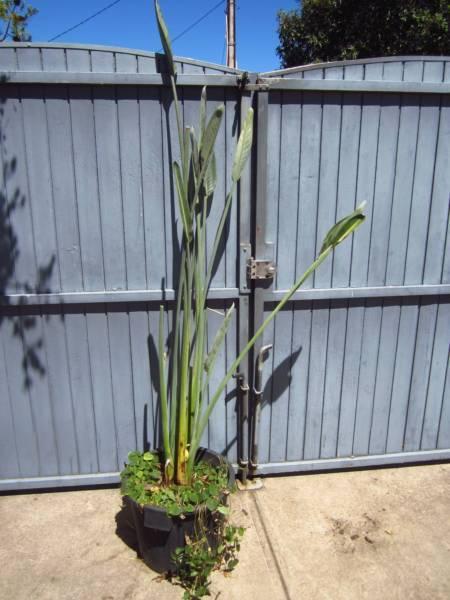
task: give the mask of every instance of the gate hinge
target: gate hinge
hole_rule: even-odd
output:
[[[253,257],[248,259],[247,264],[247,273],[248,279],[253,280],[262,280],[273,279],[276,272],[276,267],[274,262],[270,260],[262,259],[254,259]]]

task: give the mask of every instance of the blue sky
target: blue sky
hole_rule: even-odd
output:
[[[153,13],[153,0],[120,0],[119,3],[89,22],[59,38],[57,42],[111,45],[154,51],[161,49]],[[237,55],[239,67],[251,71],[260,71],[278,68],[280,63],[275,50],[278,43],[276,14],[279,9],[292,9],[298,6],[297,0],[237,0]],[[34,42],[46,41],[107,5],[113,0],[29,0],[40,12],[31,20],[29,28]],[[225,1],[204,20],[174,43],[174,54],[221,64],[224,59]],[[219,0],[160,0],[172,39],[217,4]]]

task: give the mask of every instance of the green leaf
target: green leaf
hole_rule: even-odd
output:
[[[161,411],[161,421],[163,437],[163,443],[166,461],[171,460],[171,455],[169,435],[169,416],[167,396],[167,390],[164,345],[164,306],[160,304],[159,323],[159,338],[158,342],[159,360],[159,391]],[[166,475],[170,475],[170,471],[168,471]]]
[[[189,499],[192,504],[198,504],[200,500],[200,495],[197,493],[193,491],[189,493]]]
[[[222,506],[218,506],[217,511],[222,514],[227,516],[228,515],[230,514],[230,508],[226,506],[220,505]]]
[[[176,504],[170,504],[167,508],[167,513],[172,516],[179,516],[183,512],[181,507]]]
[[[214,365],[216,358],[224,339],[226,334],[232,317],[234,312],[235,307],[234,302],[226,312],[223,322],[216,334],[212,344],[211,349],[206,358],[204,364],[204,368],[207,373],[209,373]]]
[[[190,152],[189,154],[190,143],[191,127],[186,127],[184,131],[184,139],[183,162],[183,178],[186,182],[188,180],[189,160]]]
[[[229,561],[227,565],[227,570],[233,570],[237,565],[239,561],[237,560],[239,559],[233,559]]]
[[[137,451],[133,451],[128,453],[128,462],[131,464],[135,464],[136,462],[139,458],[139,454]]]
[[[168,64],[170,73],[174,77],[176,74],[176,68],[173,59],[173,54],[170,40],[167,27],[164,20],[159,4],[158,0],[155,0],[155,9],[158,26],[159,33],[161,41]]]
[[[213,193],[215,189],[217,178],[215,153],[213,152],[210,160],[207,167],[203,183],[206,198],[209,198]]]
[[[197,141],[195,137],[195,133],[193,128],[191,126],[190,131],[191,153],[191,162],[193,167],[194,173],[196,178],[198,178],[200,171],[200,166],[198,146]]]
[[[232,178],[235,183],[240,179],[251,149],[253,136],[253,118],[254,114],[252,108],[249,108],[241,131],[235,153],[232,171]]]
[[[191,214],[188,202],[186,195],[185,188],[180,168],[177,162],[174,160],[173,168],[178,197],[181,216],[182,221],[185,234],[188,241],[190,242],[192,238],[192,221]]]
[[[212,512],[214,512],[217,508],[218,504],[217,500],[213,499],[214,498],[208,498],[206,501],[206,507]]]
[[[360,204],[356,210],[336,223],[328,232],[325,237],[319,254],[321,254],[331,247],[335,247],[350,235],[356,228],[360,226],[365,219],[365,215],[361,213],[365,207],[365,203]]]
[[[213,152],[214,146],[221,123],[224,111],[224,106],[223,104],[215,109],[206,127],[201,140],[200,153],[200,158],[202,166],[202,170],[206,170],[208,162]]]

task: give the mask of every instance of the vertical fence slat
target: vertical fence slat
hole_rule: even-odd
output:
[[[404,451],[411,451],[420,449],[420,444],[427,392],[430,374],[433,344],[433,339],[435,335],[435,331],[437,314],[437,306],[433,301],[422,299],[420,308],[412,374],[404,439]]]
[[[281,125],[282,113],[282,93],[276,91],[269,95],[267,123],[267,161],[266,182],[267,188],[265,212],[266,216],[265,241],[276,246],[278,239],[278,212],[280,188],[280,171],[278,167],[284,161],[280,160],[282,150],[281,145],[281,141],[282,129]],[[257,136],[256,126],[255,122],[255,130]]]
[[[60,271],[59,258],[56,251],[57,245],[53,199],[52,175],[49,163],[49,152],[47,118],[45,105],[42,101],[43,90],[42,86],[22,87],[21,93],[22,97],[23,121],[26,155],[26,166],[29,183],[29,195],[38,269],[45,269],[47,274],[45,282],[39,281],[39,273],[35,285],[39,288],[43,284],[54,291],[60,291]]]
[[[15,398],[11,398],[6,370],[6,359],[3,347],[2,339],[0,339],[0,396],[1,400],[0,405],[0,455],[3,459],[0,463],[0,477],[5,478],[12,477],[16,477],[20,472],[17,443],[17,439],[14,421],[12,404]],[[2,324],[2,320],[0,316],[0,325]]]
[[[91,72],[91,55],[89,50],[79,49],[66,49],[67,70],[70,72]]]
[[[293,218],[298,212],[299,161],[301,126],[301,110],[299,106],[300,94],[296,93],[283,101],[281,117],[281,133],[280,144],[282,153],[282,159],[279,164],[279,191],[277,225],[278,229],[277,236],[278,241],[276,263],[284,266],[277,272],[277,286],[282,289],[286,289],[290,287],[295,279],[296,273],[295,255],[293,251],[296,247],[298,238],[297,227],[297,219]],[[272,198],[268,193],[268,203],[274,202]]]
[[[2,170],[2,191],[4,198],[4,217],[11,229],[8,241],[5,233],[4,248],[9,264],[7,268],[5,259],[4,273],[2,280],[5,292],[22,291],[27,288],[35,288],[37,273],[33,229],[31,215],[30,197],[23,123],[22,107],[18,88],[15,86],[7,91],[3,89],[5,100],[1,108],[4,112],[1,116],[1,134],[0,138]]]
[[[304,437],[307,401],[308,374],[310,351],[310,338],[312,314],[312,303],[303,303],[297,307],[293,302],[293,327],[291,349],[290,371],[288,375],[290,382],[290,394],[287,430],[287,460],[298,460],[303,458]]]
[[[272,402],[273,394],[274,378],[271,376],[274,371],[274,355],[272,352],[269,357],[264,361],[263,368],[264,396],[264,401],[261,407],[261,415],[259,431],[259,463],[269,462],[271,441],[271,423],[272,411],[275,410]],[[276,328],[276,323],[277,317],[267,327],[264,334],[264,343],[272,342],[275,340]],[[268,305],[263,316],[266,318],[270,311],[270,305]]]
[[[422,283],[429,217],[436,153],[440,111],[439,105],[434,97],[423,97],[421,102],[419,128],[417,143],[417,153],[410,220],[404,282],[405,284]]]
[[[127,274],[124,241],[124,221],[123,216],[120,147],[116,97],[114,88],[94,88],[94,97],[93,101],[94,111],[96,150],[97,156],[100,209],[101,238],[103,250],[103,260],[105,272],[105,288],[115,290],[127,289]],[[83,197],[80,202],[84,203],[89,200]]]
[[[14,432],[17,448],[19,468],[19,476],[40,476],[40,461],[39,448],[33,411],[29,390],[25,385],[25,373],[23,368],[24,348],[20,336],[14,333],[16,329],[16,323],[20,326],[20,315],[13,317],[4,316],[1,328],[1,336],[8,386],[12,402],[12,415],[15,425]],[[51,468],[55,464],[51,456],[49,458]]]
[[[378,362],[374,393],[374,402],[370,434],[369,451],[372,454],[383,454],[386,450],[387,429],[389,420],[390,400],[392,393],[392,388],[394,369],[394,362],[393,358],[396,354],[397,338],[399,325],[400,311],[400,307],[397,299],[386,299],[383,306]]]
[[[141,73],[156,73],[156,62],[154,57],[138,56],[138,72]]]
[[[19,70],[28,71],[42,71],[42,61],[41,50],[40,48],[26,47],[17,47],[16,50],[17,62]]]
[[[397,351],[395,358],[394,376],[391,397],[389,421],[388,427],[386,449],[388,453],[401,452],[403,448],[404,435],[407,413],[417,332],[419,311],[416,299],[403,301],[401,308],[398,338]]]
[[[139,93],[142,178],[143,214],[145,234],[145,260],[147,268],[147,285],[149,289],[160,289],[164,279],[166,287],[168,285],[166,278],[166,234],[164,213],[165,209],[163,155],[162,132],[160,95],[160,91],[156,88],[139,88]]]
[[[70,112],[67,89],[63,86],[46,88],[46,106],[49,140],[50,162],[58,247],[61,281],[61,290],[66,291],[83,291],[83,284],[77,203],[74,174]]]
[[[380,120],[380,94],[363,94],[362,101],[361,125],[359,150],[357,184],[356,196],[359,201],[367,201],[367,217],[365,225],[366,230],[370,231],[372,224],[371,214],[374,209],[374,194],[376,179],[375,179]],[[364,235],[354,236],[351,242],[352,246],[351,286],[367,285],[368,266],[370,242],[370,233]],[[380,80],[382,73],[376,64],[366,66],[366,78]]]
[[[128,454],[128,453],[137,447],[137,438],[135,426],[135,415],[132,370],[132,358],[130,342],[130,334],[129,317],[126,305],[116,304],[118,305],[108,307],[108,339],[111,368],[112,400],[114,404],[114,412],[116,428],[115,434],[117,442],[118,466],[120,470]]]
[[[327,232],[336,219],[336,210],[340,148],[341,124],[341,95],[334,93],[323,94],[319,179],[319,194],[317,212],[317,225],[315,254],[317,255],[323,240]],[[332,276],[332,259],[324,263],[314,274],[314,287],[321,288],[330,287]]]
[[[374,391],[379,351],[382,312],[384,307],[375,299],[366,300],[364,320],[361,352],[361,361],[359,373],[358,391],[356,411],[353,450],[353,455],[367,455],[369,452],[369,442],[372,417],[374,395]]]
[[[55,437],[59,456],[58,474],[69,475],[79,473],[78,445],[74,422],[74,402],[77,398],[73,398],[66,345],[66,327],[62,310],[58,310],[42,316],[43,331],[43,340],[48,364],[46,376],[48,380],[51,406],[54,414],[54,421]]]
[[[132,309],[129,314],[130,338],[130,344],[134,401],[134,417],[136,425],[137,448],[142,450],[149,444],[153,445],[152,432],[149,432],[147,420],[152,413],[152,397],[151,382],[155,376],[158,365],[153,351],[157,345],[157,340],[149,340],[148,306],[144,304],[139,304]],[[152,347],[152,354],[149,353]]]
[[[20,325],[23,329],[22,346],[22,360],[26,360],[26,369],[23,375],[22,385],[28,386],[31,413],[36,434],[39,460],[39,476],[56,475],[60,472],[61,460],[57,438],[55,415],[55,408],[52,403],[48,377],[49,367],[47,358],[41,311],[40,307],[31,307],[20,309],[19,314]]]
[[[273,353],[273,370],[271,374],[272,383],[271,388],[271,393],[264,396],[266,401],[270,401],[272,408],[272,413],[270,435],[270,460],[275,462],[286,460],[286,448],[287,442],[286,433],[288,417],[290,392],[289,385],[290,378],[289,374],[290,368],[292,341],[293,315],[291,310],[287,309],[281,311],[277,314],[274,330],[273,348],[271,352]]]
[[[226,389],[225,401],[226,422],[222,425],[225,427],[226,451],[226,455],[231,462],[237,462],[238,458],[238,419],[237,417],[239,409],[239,394],[235,384],[235,380],[231,379]],[[235,322],[231,324],[226,335],[225,346],[225,357],[223,369],[223,376],[226,372],[237,353],[237,324],[239,317],[236,311]]]
[[[450,357],[450,348],[448,331],[450,320],[450,304],[448,298],[444,298],[438,305],[437,309],[436,326],[432,354],[432,360],[429,378],[426,403],[421,440],[421,449],[426,450],[430,450],[437,447],[437,441],[439,430],[439,425],[442,408],[442,404],[445,387],[445,380],[446,370]]]
[[[364,304],[354,302],[349,302],[347,320],[347,332],[345,342],[341,397],[339,429],[338,437],[337,452],[337,457],[349,456],[352,454],[358,391],[358,384],[360,368],[364,318],[365,309]]]
[[[225,165],[224,163],[226,189],[228,193],[231,185],[231,176],[235,147],[240,132],[238,126],[240,115],[240,102],[235,91],[225,89],[225,114],[224,119],[225,147]],[[237,286],[238,244],[238,227],[230,225],[227,239],[225,257],[225,287],[233,287]],[[239,195],[236,191],[230,211],[230,224],[238,224],[238,215]],[[239,186],[239,191],[241,190],[241,186]]]
[[[66,71],[66,59],[65,52],[63,48],[42,48],[42,62],[43,70],[47,72],[62,72]]]
[[[450,255],[448,246],[450,222],[450,204],[449,200],[450,180],[450,100],[449,96],[443,96],[441,102],[438,139],[437,146],[436,161],[434,167],[434,173],[430,213],[430,220],[427,235],[424,277],[424,283],[437,284],[441,282],[446,251]],[[444,272],[443,283],[450,281],[448,267]]]
[[[139,106],[137,100],[137,89],[133,87],[117,88],[118,131],[120,144],[120,177],[122,192],[122,204],[125,241],[125,248],[127,283],[127,289],[146,289],[146,273],[144,223],[141,171],[141,154],[139,130]]]
[[[0,54],[0,69],[3,71],[13,71],[18,67],[17,59],[17,55],[16,48],[3,48]]]
[[[326,366],[327,347],[328,339],[329,317],[330,310],[328,302],[313,302],[313,309],[311,331],[311,338],[310,357],[308,379],[308,401],[306,417],[306,428],[304,442],[304,460],[318,459],[320,456],[321,430],[323,414],[324,380],[323,376]]]
[[[90,361],[96,428],[96,434],[100,472],[116,472],[119,467],[119,462],[117,442],[116,421],[114,411],[114,399],[112,385],[111,366],[108,329],[108,318],[103,304],[91,308],[86,317]]]
[[[380,109],[380,116],[378,138],[378,149],[376,167],[374,196],[373,200],[370,247],[368,269],[368,285],[385,285],[385,277],[388,251],[391,213],[397,155],[399,128],[399,109],[400,97],[396,95],[385,95],[381,98]],[[384,64],[383,79],[401,79],[402,73],[402,64],[397,62]]]
[[[401,285],[404,279],[409,223],[417,150],[417,139],[420,113],[419,96],[415,95],[401,98],[400,117],[395,180],[392,205],[388,252],[386,270],[386,285]]]
[[[304,93],[302,103],[301,156],[300,154],[299,215],[298,240],[296,262],[298,266],[298,273],[304,272],[314,259],[316,248],[317,207],[318,201],[319,185],[320,144],[322,121],[322,114],[321,95],[317,93]],[[303,286],[305,289],[313,287],[313,279],[309,278]],[[285,147],[284,152],[290,151]],[[282,154],[281,160],[285,159]]]
[[[74,421],[78,443],[79,463],[80,473],[91,473],[98,472],[99,468],[97,441],[96,419],[102,420],[103,414],[95,415],[92,382],[92,377],[88,341],[87,320],[83,305],[64,310],[64,322],[66,330],[68,360],[70,368],[70,382],[72,386]]]
[[[404,67],[403,76],[403,80],[405,81],[418,82],[422,81],[423,77],[423,72],[424,66],[423,61],[406,61]]]
[[[348,311],[346,300],[331,302],[330,310],[327,351],[326,371],[324,375],[325,380],[324,397],[324,404],[322,420],[321,443],[320,458],[335,458],[338,444],[339,418],[343,370],[344,353],[346,337]]]
[[[138,57],[133,54],[128,54],[119,52],[115,52],[115,71],[125,73],[136,73],[138,70]]]
[[[90,53],[91,55],[91,63],[93,72],[107,72],[111,73],[115,71],[115,54],[105,51],[92,50]]]
[[[225,129],[223,119],[222,124],[217,136],[215,149],[216,161],[217,165],[221,165],[221,169],[218,173],[216,186],[214,195],[215,203],[213,200],[208,220],[208,226],[206,230],[207,246],[207,258],[211,252],[215,234],[220,218],[225,200],[228,184],[225,180],[226,174],[225,170],[226,158]],[[224,91],[221,89],[210,88],[207,92],[207,119],[209,119],[213,112],[224,100]],[[225,287],[225,260],[221,260],[218,265],[212,280],[211,287]],[[226,251],[225,238],[219,246],[219,255],[223,258]]]
[[[98,175],[94,115],[91,89],[80,87],[70,87],[70,96],[73,149],[80,235],[82,264],[85,291],[92,291],[104,288],[104,270],[98,186]]]
[[[208,431],[208,446],[222,453],[227,448],[226,429],[227,416],[226,399],[226,393],[224,392],[213,411],[209,424]],[[217,354],[216,365],[210,380],[209,388],[208,401],[221,381],[226,372],[226,364],[227,356],[226,347],[227,339]],[[218,311],[223,314],[228,306],[223,302],[217,302],[212,305],[213,310],[208,311],[208,352],[210,349],[216,333],[223,321],[223,316],[214,311]],[[235,315],[232,320],[235,320]],[[207,406],[205,401],[204,406]]]
[[[363,199],[356,196],[361,117],[361,94],[344,94],[342,100],[342,111],[341,134],[339,157],[339,168],[337,194],[336,219],[339,220],[351,212]],[[332,286],[345,287],[349,286],[352,254],[352,242],[337,247],[333,256]],[[356,77],[357,73],[349,72],[346,68],[345,78]]]

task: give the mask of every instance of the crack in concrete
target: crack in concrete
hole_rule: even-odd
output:
[[[263,544],[263,550],[266,545],[269,550],[277,575],[285,596],[286,600],[293,600],[290,594],[286,580],[279,561],[277,557],[277,553],[273,546],[265,521],[261,508],[257,499],[256,494],[250,494],[257,513],[260,526],[265,537],[265,544]],[[258,529],[255,522],[255,527],[258,534]]]

